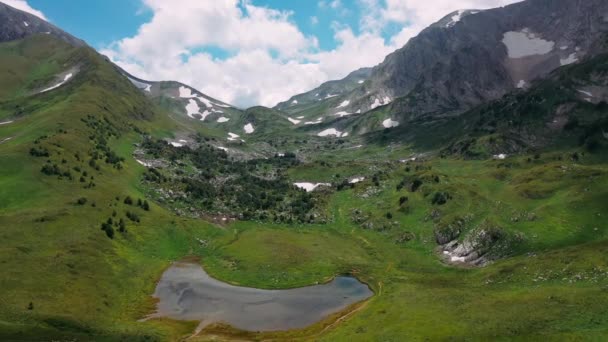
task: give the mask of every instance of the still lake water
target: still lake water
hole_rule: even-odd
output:
[[[231,285],[212,278],[197,264],[182,262],[177,262],[165,271],[155,290],[154,297],[158,298],[157,311],[152,317],[166,317],[179,320],[193,320],[201,322],[201,327],[211,323],[223,322],[241,330],[256,331],[270,331],[294,329],[307,327],[334,313],[344,309],[350,305],[371,297],[373,293],[368,286],[351,277],[337,277],[329,283],[325,284],[285,290],[264,290]]]

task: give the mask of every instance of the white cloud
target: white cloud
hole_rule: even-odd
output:
[[[430,7],[427,0],[357,0],[361,13],[359,33],[354,33],[351,27],[337,23],[331,24],[337,46],[331,51],[320,50],[315,37],[305,35],[292,20],[292,13],[254,5],[248,0],[217,0],[211,1],[189,0],[142,0],[153,13],[151,21],[141,26],[136,35],[116,42],[102,51],[127,70],[140,77],[152,80],[176,80],[190,85],[213,97],[243,107],[260,104],[271,106],[295,94],[309,90],[328,80],[341,78],[361,67],[377,65],[388,54],[401,46],[425,27],[452,11],[464,8],[488,8],[519,1],[515,0],[434,0]],[[345,8],[340,0],[324,0],[317,3],[319,8],[331,10],[338,16]],[[382,38],[382,31],[387,25],[397,23],[405,27],[389,39]],[[220,59],[212,57],[205,49],[210,47],[226,51],[229,57]]]
[[[319,23],[319,20],[317,16],[314,16],[310,17],[310,19],[311,25],[315,26],[316,25]]]
[[[322,0],[318,2],[318,6],[321,8],[326,8],[337,9],[341,7],[342,7],[342,5],[341,0]]]
[[[522,1],[523,0],[433,0],[430,6],[428,0],[359,0],[365,14],[361,19],[361,26],[366,29],[375,32],[380,30],[390,23],[402,24],[404,27],[399,33],[392,37],[391,41],[396,45],[404,45],[411,38],[415,36],[422,30],[452,12],[463,9],[477,9],[481,10],[503,6]]]
[[[5,4],[28,13],[32,14],[41,18],[45,20],[47,20],[47,19],[42,12],[33,8],[28,4],[26,0],[2,0],[1,2],[5,3]]]

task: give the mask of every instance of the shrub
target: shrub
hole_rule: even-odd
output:
[[[59,166],[55,165],[45,164],[41,169],[41,171],[43,174],[51,176],[52,175],[61,175],[61,170],[57,167]]]
[[[87,203],[87,199],[83,197],[82,197],[78,199],[77,202],[78,205],[85,205]]]
[[[150,209],[149,203],[146,201],[148,200],[144,200],[143,205],[144,206],[142,206],[144,210],[149,211]]]
[[[410,188],[411,192],[415,192],[422,186],[423,182],[421,180],[417,179],[413,181]]]
[[[402,205],[409,200],[409,198],[405,196],[401,196],[403,197],[400,197],[399,202],[400,205]]]
[[[39,148],[33,147],[32,149],[31,147],[29,154],[35,157],[48,157],[50,156],[49,151],[43,148]]]
[[[101,228],[111,240],[114,236],[114,230],[111,224],[107,223],[103,223],[101,226]]]
[[[119,223],[119,231],[122,233],[126,232],[126,224],[124,220],[122,219],[124,218],[120,218]]]
[[[133,201],[131,197],[130,196],[126,196],[124,200],[124,203],[128,205],[132,205],[133,203]]]
[[[449,199],[451,199],[451,197],[449,193],[443,192],[436,192],[433,197],[432,202],[433,205],[437,204],[438,205],[442,205],[446,204]]]
[[[140,222],[140,220],[139,216],[135,213],[133,213],[129,211],[127,211],[126,214],[127,218],[134,222]]]

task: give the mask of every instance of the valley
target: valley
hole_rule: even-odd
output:
[[[604,340],[608,334],[608,225],[608,105],[608,35],[597,33],[580,44],[588,54],[561,66],[553,63],[570,50],[551,51],[550,62],[526,75],[526,86],[501,78],[493,92],[474,95],[445,85],[443,73],[420,67],[441,80],[418,75],[399,92],[388,85],[405,83],[391,78],[393,62],[354,72],[342,81],[333,81],[272,107],[236,108],[177,81],[153,82],[137,78],[67,33],[47,34],[41,31],[0,42],[0,261],[1,267],[0,340],[155,341],[263,340],[284,341],[522,340]],[[522,13],[530,6],[552,6],[536,0],[517,5],[466,15],[428,29],[431,36],[454,35],[460,30],[476,33],[478,26],[506,11]],[[0,15],[27,15],[20,12],[0,3]],[[437,71],[452,70],[452,63],[441,58]],[[589,9],[606,10],[604,2],[589,1]],[[275,327],[258,323],[263,317],[282,323]],[[313,297],[306,292],[321,288],[333,290]],[[205,311],[210,301],[222,307],[216,312]],[[372,89],[377,103],[359,94]],[[403,53],[419,56],[408,43]],[[169,303],[157,297],[165,289]],[[180,299],[187,287],[194,293]]]

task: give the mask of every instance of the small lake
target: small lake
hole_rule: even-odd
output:
[[[355,303],[365,300],[374,294],[368,286],[351,277],[338,277],[326,284],[283,290],[264,290],[231,285],[210,277],[200,265],[186,262],[177,262],[165,271],[155,290],[154,297],[158,298],[157,311],[152,317],[166,317],[179,320],[191,320],[200,321],[202,327],[212,323],[226,323],[238,329],[250,331],[272,331],[302,328],[309,326]]]

